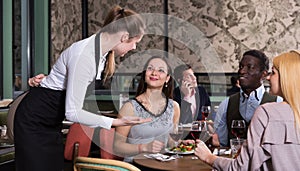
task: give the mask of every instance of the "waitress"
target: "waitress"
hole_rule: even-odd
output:
[[[127,52],[136,48],[136,44],[141,41],[144,33],[144,23],[140,16],[130,10],[126,10],[118,6],[110,10],[104,23],[104,27],[96,34],[85,39],[74,43],[62,53],[54,65],[49,75],[46,77],[39,75],[29,80],[30,86],[41,84],[36,87],[32,87],[29,92],[20,104],[16,112],[14,123],[15,153],[16,171],[59,171],[63,170],[64,157],[63,156],[63,141],[61,132],[62,122],[66,117],[69,121],[78,122],[93,127],[101,127],[109,129],[113,126],[133,125],[149,121],[149,119],[129,118],[115,119],[97,115],[89,112],[82,109],[86,91],[89,84],[94,81],[96,77],[106,80],[113,75],[115,68],[115,56],[124,56]]]

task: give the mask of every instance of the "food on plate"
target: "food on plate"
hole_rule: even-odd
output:
[[[180,143],[179,145],[170,149],[170,151],[177,152],[188,152],[194,150],[195,146],[195,144],[186,144]]]

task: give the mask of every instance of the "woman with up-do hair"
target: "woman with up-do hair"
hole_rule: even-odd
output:
[[[86,91],[89,84],[96,79],[100,79],[107,80],[112,76],[115,70],[115,56],[124,56],[127,52],[136,48],[136,44],[141,41],[144,33],[144,23],[140,16],[131,10],[125,9],[117,6],[112,8],[105,20],[103,28],[97,33],[83,40],[76,42],[66,49],[62,53],[54,65],[49,75],[45,76],[41,74],[29,79],[28,81],[31,88],[18,107],[15,115],[14,126],[14,135],[16,155],[16,170],[29,171],[41,171],[39,170],[59,171],[63,170],[64,157],[63,154],[63,138],[61,132],[62,122],[65,118],[70,121],[76,122],[93,127],[100,127],[108,129],[114,126],[134,125],[150,121],[152,119],[142,119],[138,117],[131,117],[115,119],[97,115],[82,109]]]

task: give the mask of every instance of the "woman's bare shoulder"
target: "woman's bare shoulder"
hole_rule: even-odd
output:
[[[129,101],[125,102],[119,111],[119,116],[134,116],[134,108],[132,103],[129,99]]]

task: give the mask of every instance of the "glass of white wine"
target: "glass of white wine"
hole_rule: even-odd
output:
[[[175,143],[175,147],[179,146],[178,145],[179,140],[182,138],[184,130],[183,132],[183,126],[180,124],[176,123],[176,125],[175,123],[169,133],[170,136]],[[173,157],[178,158],[182,157],[178,155],[178,151],[176,147],[174,151],[175,154],[177,154]]]

